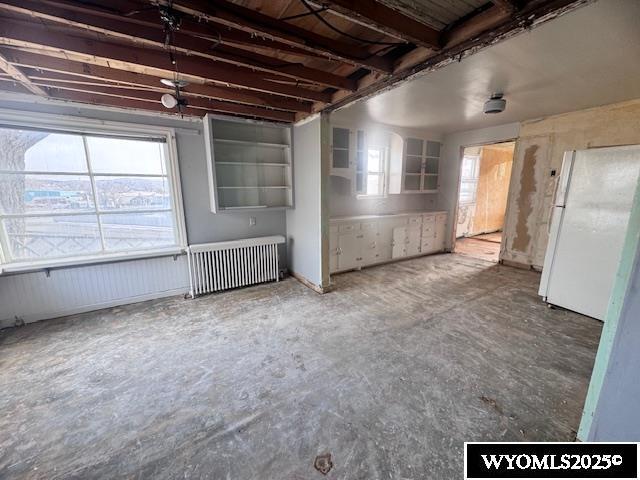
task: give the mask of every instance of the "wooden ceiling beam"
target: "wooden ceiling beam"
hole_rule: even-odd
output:
[[[315,5],[327,6],[331,10],[350,20],[403,41],[435,50],[440,48],[439,31],[416,20],[375,0],[314,0]]]
[[[208,20],[247,32],[253,33],[300,48],[306,49],[320,54],[328,58],[344,62],[371,70],[386,73],[390,73],[392,69],[391,61],[385,58],[367,53],[362,55],[363,48],[358,46],[349,44],[317,34],[309,30],[263,14],[259,12],[224,0],[173,0],[172,8],[197,18]],[[168,0],[149,0],[150,2],[164,5],[168,5]]]
[[[113,38],[136,42],[159,49],[165,49],[165,35],[159,20],[154,24],[130,21],[125,17],[104,13],[96,15],[90,7],[82,7],[66,8],[69,3],[43,0],[1,0],[0,9],[19,14],[97,33]],[[350,79],[295,63],[291,63],[268,56],[228,46],[221,46],[212,41],[186,35],[179,31],[174,33],[171,46],[174,50],[189,55],[193,55],[229,63],[236,66],[247,67],[304,81],[339,89],[355,90],[355,81]]]
[[[79,62],[36,54],[11,48],[5,48],[0,51],[10,63],[23,69],[25,74],[31,78],[35,75],[44,76],[58,80],[73,79],[97,80],[117,84],[125,84],[143,87],[162,87],[159,77]],[[297,112],[312,113],[312,104],[285,97],[274,96],[254,91],[196,83],[191,83],[182,90],[187,94],[220,100]]]
[[[497,7],[509,13],[512,13],[517,10],[518,5],[517,4],[515,0],[492,0],[492,3]]]
[[[442,41],[444,48],[450,48],[467,40],[488,31],[505,22],[511,18],[511,11],[508,11],[498,6],[494,5],[489,8],[479,13],[468,20],[453,28],[443,33],[442,37]]]
[[[46,97],[47,93],[42,89],[38,86],[33,83],[20,69],[12,64],[0,53],[0,70],[5,72],[15,81],[21,84],[25,88],[35,95]]]
[[[74,56],[87,63],[141,73],[146,73],[173,78],[176,70],[167,53],[134,46],[129,46],[69,35],[41,26],[5,18],[0,21],[0,44],[33,49],[44,55],[69,57]],[[195,78],[202,81],[211,81],[219,84],[228,85],[300,99],[327,103],[332,98],[329,94],[289,84],[291,80],[286,77],[266,76],[248,69],[206,60],[202,58],[177,54],[175,57],[179,71],[186,79]]]
[[[116,88],[108,86],[72,84],[50,80],[33,82],[37,85],[48,89],[52,97],[56,97],[59,91],[87,93],[98,96],[115,98],[133,101],[141,101],[160,104],[161,92],[142,91],[136,88],[123,86]],[[292,123],[295,118],[295,113],[275,110],[202,98],[187,98],[187,108],[191,110],[201,110],[200,115],[210,112],[247,116],[281,122]],[[163,107],[166,113],[178,113],[177,108],[169,109]]]
[[[192,19],[188,16],[181,18],[180,32],[187,35],[203,38],[224,45],[237,46],[261,49],[269,52],[278,51],[290,55],[306,58],[327,58],[318,53],[244,31],[203,19]],[[159,10],[145,9],[131,10],[131,3],[127,0],[93,0],[90,5],[77,0],[56,0],[52,3],[65,6],[63,7],[71,10],[110,17],[114,15],[120,18],[125,18],[130,22],[152,25],[157,25],[160,20]]]

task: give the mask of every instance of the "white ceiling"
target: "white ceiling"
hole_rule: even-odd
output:
[[[377,123],[447,133],[497,125],[608,104],[640,97],[640,0],[600,0],[540,26],[533,30],[486,49],[459,62],[434,72],[428,73],[377,96],[334,112],[332,116],[341,122],[356,118],[364,118]],[[507,100],[506,112],[494,115],[482,114],[483,104],[493,91],[503,91]]]

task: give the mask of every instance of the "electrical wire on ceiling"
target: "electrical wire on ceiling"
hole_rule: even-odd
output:
[[[319,9],[308,12],[300,13],[302,14],[293,15],[286,17],[280,18],[280,20],[284,21],[288,21],[305,17],[326,11],[330,8],[324,6],[320,8]]]
[[[339,34],[350,38],[357,41],[374,45],[385,45],[389,46],[402,45],[406,44],[406,42],[390,42],[374,41],[361,38],[350,34],[336,27],[329,22],[324,18],[305,0],[300,0],[301,3],[309,10],[309,14],[314,16],[326,26],[335,32]]]

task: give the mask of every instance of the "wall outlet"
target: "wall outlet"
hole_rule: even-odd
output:
[[[251,226],[255,226],[256,224],[256,217],[250,217],[249,220],[249,225]]]

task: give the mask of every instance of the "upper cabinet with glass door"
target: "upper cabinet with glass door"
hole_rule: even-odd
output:
[[[389,193],[435,193],[438,189],[438,183],[440,152],[440,142],[414,138],[406,138],[404,144],[403,166],[402,173],[401,191],[393,191]]]
[[[345,128],[333,127],[331,138],[331,175],[340,176],[351,179],[353,176],[353,161],[355,152],[353,135],[349,129]]]

